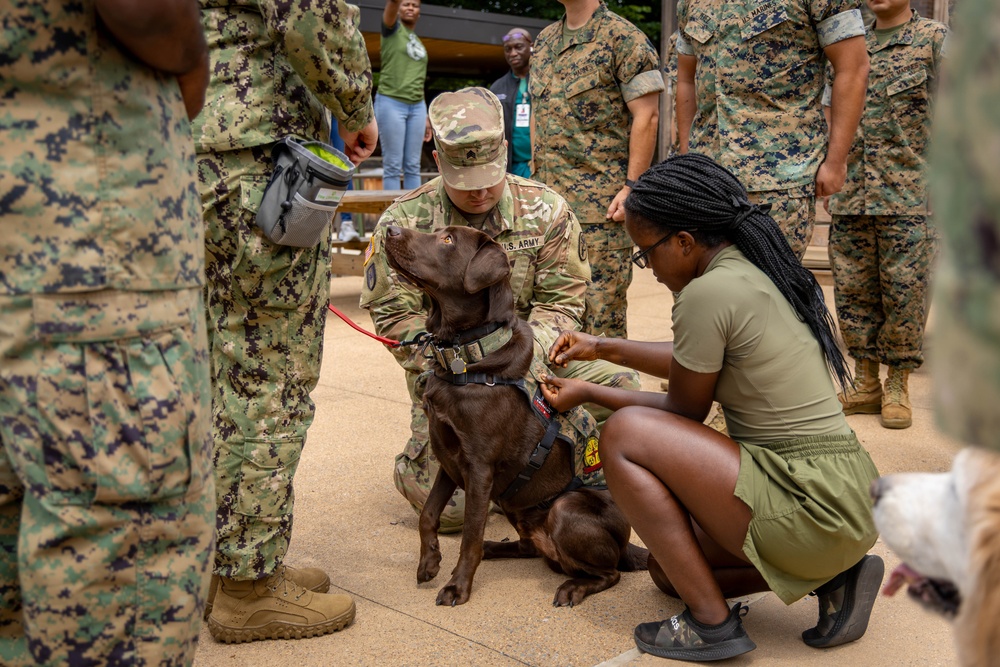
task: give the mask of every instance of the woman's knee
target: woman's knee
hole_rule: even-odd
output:
[[[600,443],[602,458],[611,455],[620,455],[625,446],[632,440],[630,436],[633,430],[635,422],[632,407],[625,407],[614,412],[607,418],[601,430]]]

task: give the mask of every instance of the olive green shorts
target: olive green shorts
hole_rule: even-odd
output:
[[[878,472],[868,453],[852,432],[845,435],[812,436],[772,444],[766,447],[741,443],[741,466],[734,494],[751,508],[752,517],[743,546],[744,553],[761,573],[771,589],[787,604],[791,604],[860,560],[876,541],[877,533],[872,516],[869,489]]]

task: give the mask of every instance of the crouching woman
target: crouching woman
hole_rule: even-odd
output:
[[[704,156],[687,153],[653,166],[639,179],[625,203],[627,231],[639,249],[631,258],[639,268],[651,267],[658,281],[674,293],[672,342],[641,342],[593,337],[577,332],[564,332],[549,351],[552,363],[599,358],[670,380],[668,393],[630,391],[552,377],[543,391],[559,411],[590,401],[615,410],[603,429],[599,447],[610,492],[650,552],[650,571],[658,587],[687,604],[682,614],[661,622],[643,623],[634,630],[638,648],[665,658],[698,661],[728,658],[756,648],[741,626],[745,607],[728,605],[725,599],[770,590],[788,605],[814,591],[819,601],[819,623],[801,634],[806,644],[820,649],[850,642],[864,635],[885,567],[879,557],[865,554],[877,540],[867,490],[879,472],[846,421],[829,371],[846,387],[850,379],[820,287],[810,272],[802,267],[766,210],[751,204],[743,187],[731,173]],[[729,437],[702,424],[715,400],[722,404]]]

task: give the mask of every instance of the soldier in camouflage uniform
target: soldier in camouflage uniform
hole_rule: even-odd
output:
[[[745,186],[754,204],[771,204],[770,215],[779,225],[800,260],[812,238],[816,198],[833,194],[842,188],[847,168],[846,158],[864,105],[867,65],[859,0],[800,0],[751,2],[747,0],[680,0],[678,7],[678,88],[676,108],[681,150],[704,153],[734,173]],[[837,73],[829,138],[821,101],[825,83],[824,67],[828,57]]]
[[[537,38],[531,62],[529,83],[532,102],[534,179],[545,183],[564,196],[581,222],[591,269],[591,281],[586,294],[585,332],[626,338],[627,291],[632,279],[631,250],[633,243],[623,228],[623,201],[630,191],[630,184],[650,166],[658,130],[659,97],[665,86],[654,47],[639,29],[607,8],[600,0],[560,0],[567,10],[562,20],[543,29]]]
[[[203,26],[214,49],[206,106],[194,128],[207,245],[207,304],[212,370],[214,460],[219,508],[215,573],[221,579],[210,595],[209,631],[222,642],[309,637],[342,629],[354,619],[355,605],[349,596],[328,594],[329,578],[320,568],[294,570],[283,565],[292,527],[293,478],[315,410],[310,394],[319,377],[330,276],[328,235],[315,248],[282,247],[269,241],[255,224],[255,216],[272,169],[270,154],[273,143],[288,134],[315,141],[330,136],[326,108],[335,114],[348,156],[357,163],[369,155],[377,138],[372,109],[370,64],[358,27],[359,9],[342,1],[201,0]]]
[[[935,276],[936,305],[935,344],[932,360],[936,415],[939,425],[949,434],[968,443],[1000,450],[1000,323],[1000,162],[996,157],[1000,139],[1000,31],[1000,6],[993,0],[962,0],[956,8],[955,37],[951,41],[936,112],[931,159],[931,186],[935,220],[943,241],[941,266]]]
[[[848,178],[844,189],[829,200],[832,217],[829,245],[837,313],[844,342],[855,363],[854,387],[838,395],[846,413],[880,413],[882,426],[889,428],[907,428],[913,423],[907,385],[909,373],[923,363],[922,345],[929,286],[929,271],[934,252],[934,236],[929,227],[925,167],[931,119],[930,98],[935,86],[947,34],[945,25],[919,16],[910,6],[910,0],[867,0],[877,19],[867,27],[866,39],[871,68],[866,107],[849,159]],[[884,389],[879,380],[880,362],[889,366]]]
[[[106,0],[27,0],[6,4],[0,36],[0,96],[3,100],[0,116],[0,337],[0,664],[10,667],[29,665],[190,665],[193,661],[208,583],[213,541],[215,503],[210,461],[209,372],[202,301],[204,249],[189,119],[200,110],[208,74],[207,50],[195,2],[148,4],[128,15]]]
[[[425,330],[425,319],[429,303],[421,291],[401,281],[389,265],[383,247],[385,229],[391,225],[428,232],[451,225],[471,226],[486,232],[506,249],[511,263],[511,282],[518,316],[532,324],[536,353],[544,356],[562,329],[579,330],[585,306],[584,296],[589,272],[584,241],[577,220],[564,199],[544,185],[505,172],[507,156],[501,102],[485,88],[470,88],[437,96],[429,108],[436,150],[435,157],[442,175],[397,200],[384,212],[366,253],[365,280],[360,306],[370,311],[377,334],[396,340],[411,340]],[[439,467],[428,446],[427,418],[421,406],[427,362],[417,349],[406,347],[391,350],[405,371],[411,400],[411,437],[396,461],[395,480],[398,489],[418,511],[423,506]],[[638,388],[638,374],[605,362],[578,362],[565,369],[552,368],[553,374],[587,379],[601,384]],[[441,518],[442,532],[460,530],[464,514],[463,495],[458,491]],[[601,421],[608,416],[606,411],[593,415]]]

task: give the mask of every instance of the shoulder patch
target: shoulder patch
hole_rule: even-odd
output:
[[[370,239],[369,243],[364,252],[364,259],[363,264],[367,265],[371,259],[374,249],[374,236]]]
[[[578,256],[580,261],[586,261],[587,257],[587,248],[585,239],[583,234],[581,233],[578,238]]]
[[[599,439],[591,435],[587,440],[584,458],[584,472],[590,473],[602,469],[603,465],[599,453]]]
[[[375,263],[370,263],[366,271],[366,285],[369,291],[374,290],[377,280],[377,274],[376,267]]]

